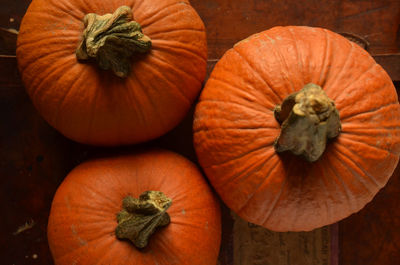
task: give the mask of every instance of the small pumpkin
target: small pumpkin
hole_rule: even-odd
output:
[[[83,265],[105,264],[109,265],[150,264],[169,265],[173,264],[208,265],[217,263],[221,236],[219,203],[196,166],[186,159],[172,152],[160,150],[150,150],[128,155],[97,159],[81,164],[70,172],[58,189],[53,200],[48,225],[48,242],[56,265],[85,264]]]
[[[398,163],[400,148],[400,107],[395,88],[388,75],[365,50],[341,36],[326,29],[299,26],[276,27],[251,36],[227,51],[215,67],[202,93],[195,111],[194,126],[194,144],[199,161],[210,181],[225,203],[240,216],[248,221],[276,231],[296,231],[309,230],[336,222],[362,209],[387,182]]]
[[[100,0],[90,1],[64,0],[33,0],[24,16],[20,29],[17,46],[17,57],[20,72],[27,91],[37,109],[47,122],[67,137],[81,143],[110,146],[142,142],[162,135],[178,124],[184,117],[200,90],[205,76],[207,51],[205,30],[203,22],[187,0],[135,0],[121,1]]]

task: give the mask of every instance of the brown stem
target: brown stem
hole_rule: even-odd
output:
[[[87,14],[84,18],[85,29],[82,36],[82,39],[76,51],[77,58],[82,61],[92,59],[96,60],[100,68],[107,70],[110,69],[119,77],[125,77],[129,74],[131,62],[130,58],[135,52],[144,53],[150,50],[151,46],[151,42],[150,38],[142,33],[140,24],[132,20],[132,10],[127,6],[121,6],[112,14],[106,14],[102,16],[92,13]]]
[[[350,41],[351,41],[357,44],[361,47],[367,51],[368,51],[370,44],[367,39],[361,36],[354,33],[346,32],[339,32],[339,34],[343,36]]]
[[[167,226],[170,222],[170,218],[166,211],[172,203],[172,200],[159,191],[146,191],[140,195],[138,199],[128,196],[123,199],[123,208],[117,215],[118,225],[115,230],[116,237],[119,239],[128,239],[138,248],[143,248],[147,246],[150,236],[155,232],[158,227]]]
[[[327,139],[337,137],[341,130],[339,113],[336,108],[334,103],[326,94],[320,86],[311,83],[304,86],[301,90],[290,95],[283,101],[282,105],[277,105],[274,112],[276,120],[281,124],[281,133],[275,141],[274,146],[277,152],[290,151],[296,155],[302,155],[307,160],[311,162],[318,160],[325,150]]]

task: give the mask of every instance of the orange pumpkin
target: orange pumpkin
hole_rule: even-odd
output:
[[[47,122],[67,137],[79,142],[96,145],[117,145],[137,143],[158,137],[174,127],[181,121],[198,94],[205,76],[207,51],[205,29],[202,21],[187,0],[135,0],[121,1],[98,0],[92,1],[62,0],[33,0],[23,19],[18,39],[17,55],[19,67],[25,87],[35,106]]]
[[[73,264],[96,265],[105,264],[109,265],[150,264],[169,265],[176,264],[205,265],[216,264],[219,250],[221,233],[220,228],[220,210],[218,202],[196,166],[181,156],[167,151],[153,150],[129,155],[98,159],[81,164],[68,175],[56,192],[51,209],[48,226],[48,242],[56,265],[69,265]],[[130,218],[138,222],[119,222],[129,211],[129,202],[140,202],[136,210],[137,215]],[[148,242],[142,240],[141,235],[152,236]],[[159,222],[160,227],[150,231],[155,222]],[[156,199],[146,206],[147,200],[152,197]],[[132,241],[116,239],[129,237]],[[155,191],[154,196],[150,194],[145,191]],[[161,212],[153,212],[161,208]],[[170,220],[169,224],[162,222]]]
[[[248,221],[276,231],[294,231],[309,230],[336,222],[363,208],[387,182],[398,162],[400,149],[400,108],[395,88],[389,76],[366,51],[343,37],[326,29],[294,26],[275,28],[253,35],[237,44],[224,55],[215,67],[201,95],[195,112],[194,129],[194,144],[199,161],[210,181],[225,203],[240,216]]]

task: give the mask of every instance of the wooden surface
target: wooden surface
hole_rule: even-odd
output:
[[[46,233],[47,220],[52,198],[56,189],[68,172],[76,165],[89,158],[133,150],[139,146],[129,146],[117,148],[96,148],[75,143],[65,138],[45,123],[33,107],[21,83],[16,66],[15,50],[3,33],[0,38],[0,53],[8,56],[0,56],[0,206],[2,217],[0,229],[0,264],[53,264],[47,244]],[[397,207],[400,202],[400,168],[398,167],[386,187],[361,211],[333,226],[309,233],[280,234],[256,227],[232,216],[229,210],[223,205],[223,235],[219,264],[224,265],[246,265],[325,264],[323,255],[311,261],[308,252],[316,246],[330,246],[329,250],[319,249],[320,254],[328,253],[330,265],[365,265],[400,265],[400,212]],[[400,81],[400,0],[352,0],[309,1],[287,0],[278,1],[270,0],[191,0],[192,4],[203,19],[207,29],[209,48],[209,72],[225,51],[238,41],[254,33],[279,25],[306,25],[324,27],[339,32],[350,32],[368,40],[370,52],[395,81]],[[192,145],[191,127],[193,108],[181,124],[164,136],[149,143],[139,145],[143,147],[156,146],[175,151],[196,162],[196,158]],[[0,0],[0,27],[17,29],[30,0]],[[309,240],[316,240],[317,245],[310,245]],[[270,241],[287,243],[263,244]],[[273,257],[272,250],[279,254]],[[335,240],[338,234],[338,248]],[[395,83],[400,90],[400,82]]]
[[[237,215],[232,214],[234,222],[233,233],[233,265],[240,265],[244,264],[249,265],[269,264],[290,265],[304,264],[305,265],[332,265],[331,255],[337,255],[337,253],[331,253],[331,230],[329,226],[323,227],[310,232],[295,232],[279,233],[268,230],[256,225],[247,222],[241,219]]]

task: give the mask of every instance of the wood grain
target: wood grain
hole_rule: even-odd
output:
[[[304,25],[327,28],[333,31],[354,33],[367,39],[370,43],[370,52],[374,54],[395,53],[399,52],[399,47],[400,1],[394,0],[382,0],[378,1],[368,0],[361,1],[341,0],[320,1],[316,0],[301,1],[295,0],[276,1],[256,0],[241,1],[215,0],[192,1],[192,4],[197,10],[205,22],[208,34],[209,58],[220,58],[224,52],[240,40],[250,35],[275,26],[296,25]]]
[[[234,221],[233,235],[233,241],[234,265],[295,265],[299,264],[318,265],[337,265],[332,263],[331,255],[337,255],[337,253],[331,253],[331,231],[329,226],[321,228],[308,232],[274,232],[259,226],[249,223],[232,213]]]

